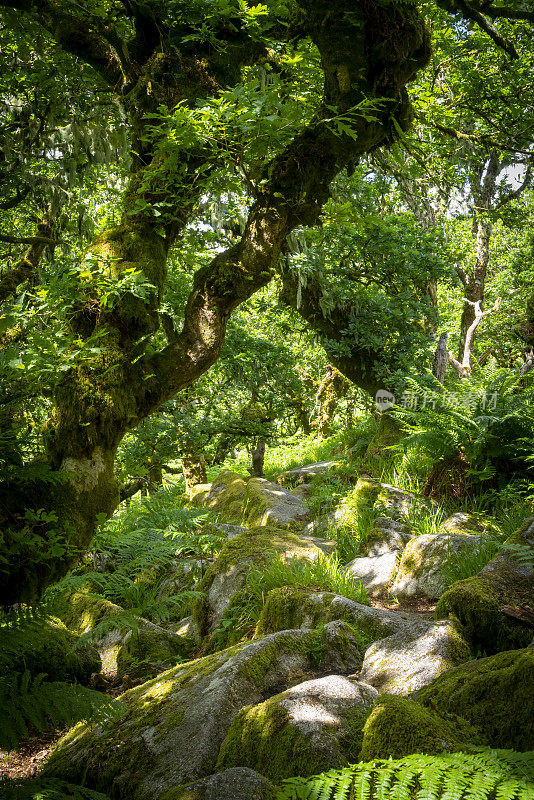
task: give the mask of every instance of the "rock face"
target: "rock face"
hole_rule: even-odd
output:
[[[313,629],[319,625],[335,620],[343,620],[361,633],[361,639],[369,643],[406,629],[410,624],[399,615],[390,611],[370,607],[341,596],[327,592],[318,592],[292,587],[283,587],[269,592],[256,628],[256,635],[260,636],[289,628]]]
[[[458,716],[442,718],[434,711],[409,698],[390,695],[381,695],[377,700],[363,730],[363,742],[359,760],[368,761],[376,759],[397,758],[416,753],[435,754],[447,752],[469,751],[473,745],[486,744],[480,732]]]
[[[260,527],[249,531],[234,538],[225,544],[215,562],[210,565],[198,587],[199,591],[204,593],[204,600],[195,603],[193,617],[202,636],[213,632],[238,592],[243,586],[247,576],[254,567],[264,567],[276,556],[299,559],[314,560],[323,552],[312,543],[301,539],[293,533],[278,529]]]
[[[260,775],[251,769],[247,768],[231,768],[191,784],[171,793],[165,800],[276,800],[279,790]]]
[[[217,769],[239,766],[252,767],[277,783],[285,778],[297,775],[308,776],[334,768],[339,768],[358,760],[361,742],[358,734],[372,709],[377,693],[373,688],[338,675],[331,675],[320,679],[307,681],[291,688],[258,705],[243,708],[233,722],[219,755]]]
[[[201,484],[191,488],[190,502],[195,506],[209,509],[224,516],[225,521],[233,519],[238,520],[242,518],[242,507],[245,494],[246,482],[238,475],[228,470],[221,472],[211,484]]]
[[[370,595],[381,595],[387,593],[394,577],[404,548],[411,537],[409,530],[405,524],[385,517],[377,517],[374,522],[373,526],[362,546],[362,550],[366,554],[356,558],[344,567],[348,572],[361,582]]]
[[[243,510],[245,522],[249,527],[266,526],[273,526],[292,530],[301,531],[309,519],[309,509],[305,500],[274,483],[262,478],[251,478],[246,485]]]
[[[461,622],[474,645],[480,646],[486,653],[491,654],[505,650],[527,646],[532,638],[532,615],[534,611],[534,517],[530,517],[522,528],[506,541],[507,549],[500,553],[475,576],[453,584],[441,597],[436,610],[436,615],[441,618],[454,614]]]
[[[322,462],[316,462],[289,470],[280,474],[276,479],[276,483],[282,486],[292,485],[306,483],[312,478],[321,475],[328,474],[337,463],[336,461],[326,461]]]
[[[350,629],[341,623],[334,623],[319,631],[283,631],[247,645],[241,645],[176,667],[120,696],[126,708],[120,717],[94,725],[80,723],[62,738],[51,755],[45,770],[46,776],[59,776],[74,783],[82,782],[121,800],[162,800],[166,793],[211,774],[233,719],[243,706],[260,704],[266,696],[295,681],[295,677],[309,678],[317,671],[330,670],[334,662],[343,663],[345,673],[352,669],[357,645]]]
[[[89,643],[80,644],[78,635],[65,627],[61,621],[53,619],[29,621],[21,627],[3,626],[0,644],[0,674],[4,675],[10,672],[23,674],[27,670],[34,677],[42,673],[46,674],[51,681],[76,681],[87,686],[92,673],[101,671],[101,663],[98,651]]]
[[[432,535],[428,534],[413,537],[404,549],[393,585],[389,592],[401,600],[417,597],[424,597],[430,599],[438,599],[446,589],[446,581],[443,571],[443,565],[450,554],[478,547],[481,540],[480,536],[444,533]]]
[[[439,675],[449,669],[468,660],[472,653],[464,639],[451,622],[431,623],[415,621],[399,632],[374,643],[366,652],[359,680],[370,684],[382,692],[398,695],[408,695],[420,688],[429,684]]]
[[[493,748],[511,748],[521,750],[534,750],[534,650],[529,648],[504,652],[489,657],[466,663],[441,675],[430,685],[418,692],[417,700],[424,705],[432,707],[439,713],[459,714],[482,731]]]
[[[438,533],[481,535],[489,535],[498,536],[502,534],[501,530],[497,525],[482,514],[478,514],[461,512],[457,512],[446,519],[440,526]]]

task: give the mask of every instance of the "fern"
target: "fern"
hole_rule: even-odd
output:
[[[276,800],[475,800],[534,800],[534,752],[520,753],[508,750],[487,750],[472,754],[457,753],[438,756],[416,754],[397,761],[377,761],[356,764],[341,770],[334,770],[308,778],[295,777],[285,780]]]
[[[0,716],[2,723],[0,730],[0,750],[10,750],[16,748],[20,740],[29,737],[30,727],[40,732],[51,727],[59,728],[82,720],[110,718],[122,712],[123,705],[100,693],[79,685],[74,685],[63,682],[50,682],[45,680],[46,676],[41,674],[32,679],[29,670],[20,675],[13,673],[0,678]]]
[[[83,787],[71,784],[63,780],[38,778],[29,780],[0,780],[0,800],[109,800],[108,796],[96,791]]]

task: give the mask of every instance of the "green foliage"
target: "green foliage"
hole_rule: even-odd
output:
[[[61,780],[45,778],[38,778],[26,780],[9,780],[0,778],[0,800],[109,800],[108,796],[96,791]]]
[[[382,800],[387,797],[397,800],[413,800],[417,798],[428,800],[445,800],[452,797],[458,800],[494,800],[531,800],[534,775],[534,752],[520,753],[509,750],[489,750],[474,754],[458,753],[439,756],[413,755],[397,761],[374,761],[359,764],[340,770],[333,770],[311,778],[290,778],[285,781],[277,800],[351,800],[356,797],[362,800]]]
[[[457,581],[465,579],[475,575],[494,558],[504,545],[495,537],[488,536],[480,538],[476,546],[467,548],[462,548],[456,552],[453,551],[448,554],[441,568],[445,586],[450,586]]]
[[[13,673],[0,677],[0,714],[3,721],[0,733],[0,749],[8,751],[17,747],[20,740],[27,738],[32,730],[41,732],[51,727],[60,729],[66,725],[71,725],[81,720],[103,720],[112,718],[122,712],[124,705],[98,692],[82,686],[58,681],[47,681],[45,673],[32,678],[31,673],[27,671],[22,674]]]
[[[241,637],[249,634],[258,621],[270,590],[286,586],[330,592],[341,595],[360,603],[368,604],[368,596],[363,586],[342,569],[342,564],[336,554],[329,556],[320,555],[313,563],[302,559],[285,560],[280,556],[275,554],[264,568],[254,568],[248,576],[244,588],[237,594],[221,619],[214,635],[213,646],[220,642],[227,642],[226,636],[230,630],[232,641],[237,641]]]
[[[47,590],[44,600],[53,608],[62,598],[82,589],[90,589],[87,598],[97,600],[103,598],[124,608],[125,612],[100,623],[93,629],[91,636],[95,637],[103,634],[112,627],[135,628],[135,617],[141,616],[157,623],[179,619],[187,613],[188,605],[196,593],[186,590],[170,595],[160,592],[159,584],[169,570],[178,570],[182,561],[186,561],[193,566],[188,579],[191,587],[202,574],[202,568],[226,538],[213,532],[203,532],[201,526],[206,520],[206,513],[182,505],[183,497],[177,488],[165,488],[150,497],[134,499],[128,508],[118,513],[105,523],[93,540],[92,546],[94,563],[104,565],[103,569],[87,568],[73,572]]]

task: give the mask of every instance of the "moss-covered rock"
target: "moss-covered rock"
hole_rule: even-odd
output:
[[[242,516],[242,510],[245,493],[246,483],[239,475],[228,470],[223,470],[211,484],[202,484],[192,487],[190,495],[191,504],[198,507],[209,509],[215,513],[220,515],[226,520],[240,520]]]
[[[459,619],[474,645],[491,654],[505,650],[527,646],[532,638],[532,628],[530,623],[522,617],[521,608],[534,612],[534,518],[530,518],[519,531],[507,540],[507,549],[500,553],[475,576],[455,583],[442,595],[436,609],[437,619],[453,615]]]
[[[361,680],[372,685],[381,692],[393,694],[407,695],[430,683],[439,675],[449,669],[468,660],[471,656],[471,650],[458,626],[452,622],[445,622],[433,624],[423,621],[414,623],[400,632],[374,643],[366,652],[360,676]]]
[[[439,713],[452,713],[459,714],[482,731],[492,747],[525,750],[534,750],[534,647],[504,652],[464,664],[443,674],[417,694],[417,700],[424,705],[432,708]]]
[[[82,634],[94,629],[99,623],[123,613],[123,608],[101,597],[92,594],[89,586],[75,592],[59,597],[54,603],[54,612],[70,629]]]
[[[293,533],[279,529],[266,527],[260,527],[251,530],[228,541],[223,547],[214,563],[210,565],[198,587],[199,591],[204,593],[204,597],[193,604],[193,618],[202,636],[214,631],[222,617],[245,582],[246,578],[254,568],[266,566],[273,558],[281,555],[290,559],[304,559],[312,561],[318,558],[322,551],[312,543],[301,539]]]
[[[309,509],[305,500],[276,484],[261,478],[251,478],[248,482],[246,487],[243,510],[244,520],[249,527],[270,526],[296,531],[301,531],[309,520]]]
[[[293,486],[309,482],[314,477],[327,475],[339,463],[336,461],[328,461],[326,462],[316,462],[288,470],[280,474],[276,479],[276,483],[281,486]]]
[[[375,759],[398,758],[416,753],[435,754],[469,750],[472,745],[485,744],[483,734],[464,719],[457,716],[450,716],[443,718],[432,710],[409,698],[385,694],[379,697],[363,729],[363,741],[359,761],[370,761]]]
[[[160,800],[276,800],[280,791],[262,776],[248,768],[232,768],[167,793]]]
[[[390,590],[391,594],[401,600],[417,597],[424,597],[430,599],[438,599],[446,589],[446,579],[443,571],[443,567],[450,555],[478,547],[481,542],[481,537],[467,534],[453,534],[444,532],[436,534],[427,534],[413,537],[406,546],[402,553],[394,582]]]
[[[195,642],[188,637],[173,633],[147,620],[140,619],[137,629],[129,631],[121,637],[120,644],[117,651],[117,671],[123,672],[144,661],[164,664],[171,666],[189,656],[195,648]]]
[[[68,629],[57,619],[47,619],[28,622],[20,626],[8,625],[0,625],[0,674],[23,673],[27,670],[34,676],[44,672],[51,681],[73,680],[86,685],[89,681],[92,673],[99,672],[101,668],[101,662],[98,652],[91,644],[79,641],[79,635]]]
[[[237,713],[245,705],[255,705],[274,692],[331,668],[335,661],[344,663],[345,671],[352,669],[353,652],[356,646],[346,625],[341,629],[342,623],[332,623],[317,631],[285,631],[246,645],[237,645],[227,650],[180,665],[123,694],[124,712],[119,716],[96,725],[80,723],[62,738],[47,762],[44,773],[106,791],[118,800],[161,800],[165,793],[213,773],[220,748]]]
[[[473,513],[457,512],[446,519],[440,526],[438,532],[460,535],[464,534],[490,536],[502,536],[502,530],[495,521],[483,514],[477,513]]]
[[[217,763],[217,769],[241,766],[257,770],[276,783],[288,777],[299,775],[308,776],[333,768],[340,768],[357,760],[361,744],[361,731],[377,695],[376,690],[338,675],[332,675],[323,678],[304,682],[257,705],[244,707],[236,717],[222,746]]]
[[[290,628],[313,628],[334,620],[343,620],[359,632],[361,642],[367,644],[406,629],[408,623],[396,613],[363,605],[342,596],[327,592],[321,592],[295,587],[283,587],[269,591],[256,630],[256,637],[260,637],[269,633]]]

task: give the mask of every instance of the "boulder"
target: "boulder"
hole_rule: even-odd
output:
[[[4,625],[0,626],[0,675],[11,673],[23,674],[27,670],[33,677],[45,673],[50,681],[75,681],[85,685],[89,683],[92,673],[100,673],[101,663],[98,651],[89,642],[80,642],[80,636],[68,629],[59,619],[37,619],[20,624]]]
[[[203,594],[203,598],[193,603],[193,618],[202,636],[212,633],[217,627],[221,619],[244,585],[247,577],[254,568],[264,567],[276,556],[283,556],[289,559],[306,559],[312,561],[321,555],[322,551],[313,544],[288,531],[260,526],[234,538],[224,545],[217,558],[209,567],[197,588]]]
[[[309,518],[309,510],[307,502],[302,498],[275,484],[262,478],[251,478],[247,484],[243,510],[245,522],[249,527],[272,526],[295,531],[302,531]]]
[[[419,702],[441,714],[459,714],[482,731],[492,748],[512,748],[519,751],[534,750],[534,649],[528,648],[515,651],[507,651],[466,663],[448,671],[417,693],[416,697]]]
[[[219,753],[217,770],[240,766],[255,769],[276,783],[286,778],[299,775],[306,776],[345,766],[358,760],[361,743],[360,733],[377,697],[377,690],[339,675],[331,675],[299,684],[257,705],[244,707],[235,718]]]
[[[461,535],[463,534],[491,536],[502,536],[502,531],[496,523],[483,514],[458,512],[445,519],[441,524],[437,533],[445,533]]]
[[[268,594],[256,628],[256,636],[262,636],[273,632],[290,628],[311,629],[334,620],[343,620],[358,632],[360,643],[365,647],[372,642],[398,632],[413,629],[413,625],[394,612],[370,607],[333,593],[315,591],[288,586],[271,590]]]
[[[487,564],[476,576],[454,583],[441,597],[436,609],[436,616],[440,619],[452,614],[460,620],[474,646],[479,648],[487,654],[492,654],[509,649],[526,647],[532,638],[534,611],[534,516],[504,543],[506,548]]]
[[[91,594],[89,586],[74,592],[58,597],[54,602],[54,613],[71,629],[80,634],[84,634],[93,629],[101,622],[109,620],[113,617],[124,613],[124,609],[103,598]]]
[[[352,560],[345,568],[355,579],[359,580],[370,595],[379,596],[387,593],[396,574],[402,552],[406,544],[411,538],[411,533],[408,526],[398,521],[383,517],[377,517],[360,548],[362,555]]]
[[[328,474],[338,462],[336,461],[324,461],[322,462],[317,462],[291,469],[280,474],[276,479],[276,483],[282,486],[292,486],[297,484],[308,483],[310,479],[320,475]]]
[[[456,626],[451,622],[430,623],[423,621],[415,621],[404,629],[371,645],[365,654],[360,676],[361,680],[377,688],[380,692],[398,695],[408,695],[420,688],[429,684],[441,673],[468,660],[471,656],[471,650]]]
[[[276,800],[279,790],[263,777],[251,769],[247,768],[235,767],[208,777],[179,789],[175,792],[171,791],[165,796],[165,800]]]
[[[246,482],[238,475],[228,470],[223,470],[211,484],[201,484],[191,488],[190,495],[190,503],[197,507],[206,508],[224,517],[225,520],[240,520],[242,516],[242,507],[245,494]]]
[[[430,599],[438,599],[446,589],[446,578],[443,572],[443,565],[451,554],[476,548],[480,545],[481,537],[467,534],[454,534],[443,532],[436,534],[426,534],[413,537],[406,546],[402,553],[395,579],[390,589],[390,593],[401,601],[415,597],[424,597]]]
[[[399,758],[416,753],[435,754],[450,752],[467,751],[474,745],[481,745],[485,744],[483,735],[467,721],[452,715],[440,716],[434,711],[409,698],[392,695],[381,695],[376,701],[374,707],[363,728],[363,741],[359,761],[369,761],[377,759]]]
[[[343,509],[336,509],[330,513],[321,516],[317,519],[310,522],[303,528],[303,534],[309,536],[318,536],[336,527],[337,523],[342,520],[344,514]]]
[[[318,631],[284,631],[245,645],[241,645],[180,665],[125,693],[120,698],[123,705],[121,715],[96,724],[80,723],[64,736],[53,751],[44,770],[45,775],[83,783],[108,793],[118,800],[162,800],[166,793],[212,774],[221,746],[236,715],[244,705],[255,705],[281,689],[331,669],[333,663],[343,664],[344,673],[352,670],[357,646],[350,629],[342,623],[333,623]]]

